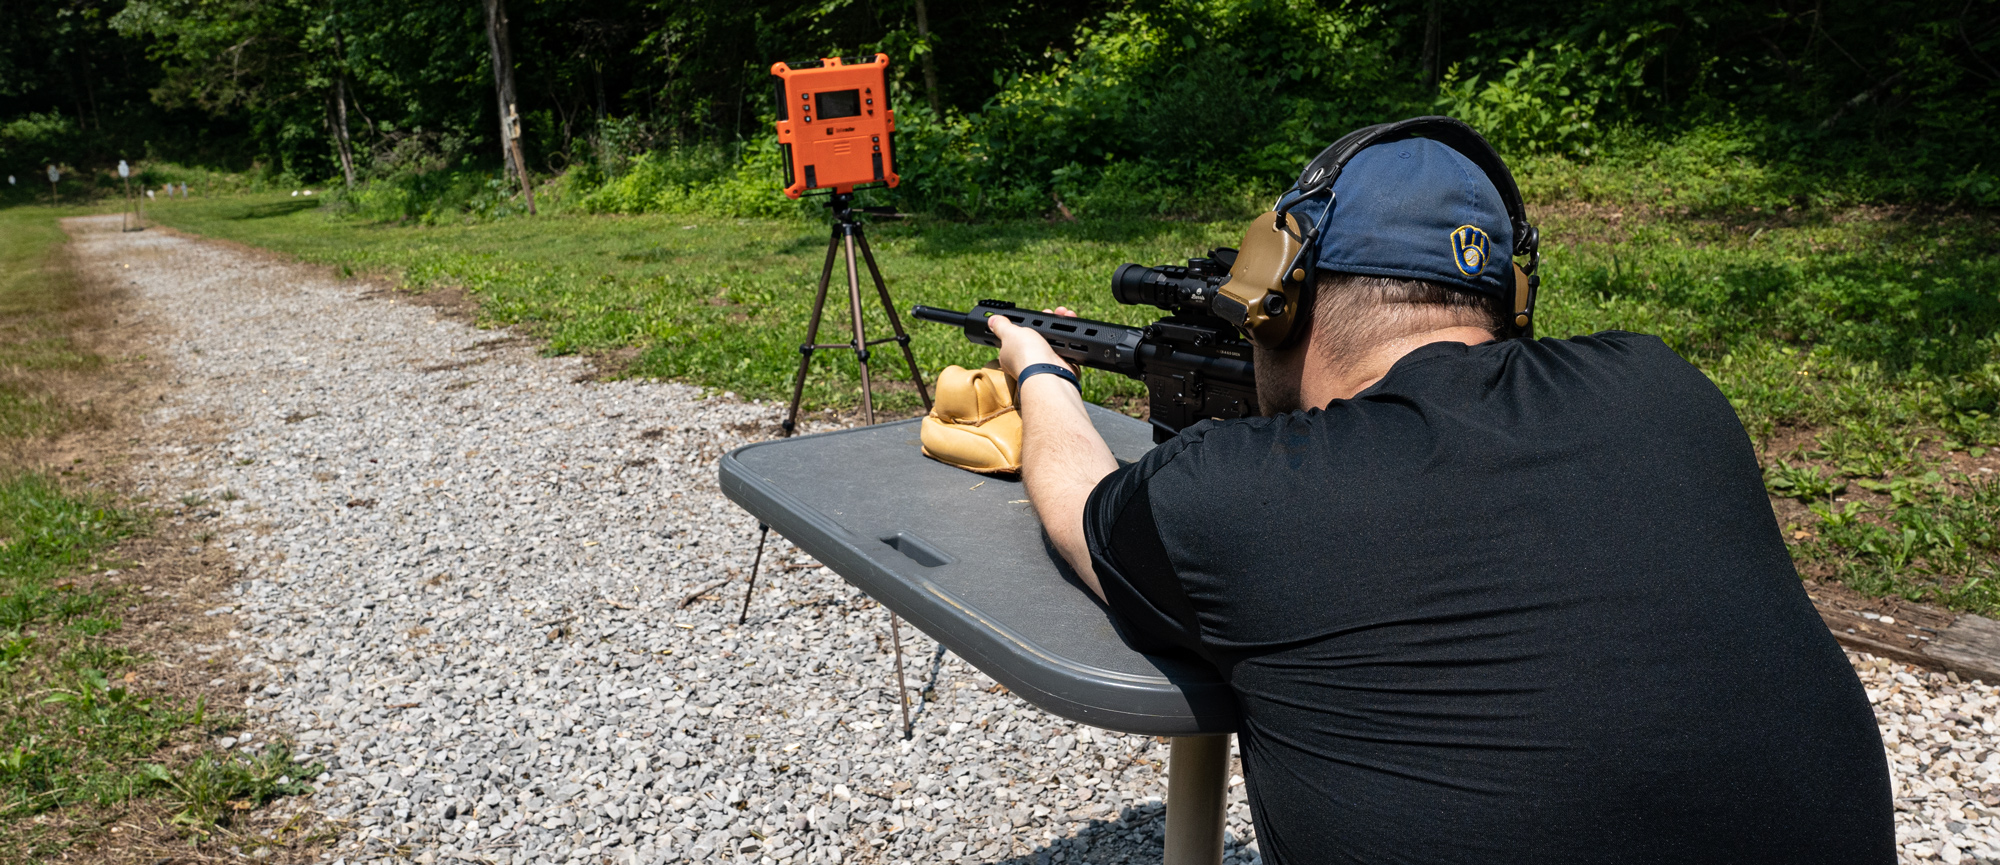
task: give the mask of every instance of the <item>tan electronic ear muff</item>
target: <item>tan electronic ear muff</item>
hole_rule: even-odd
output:
[[[1293,341],[1298,312],[1307,294],[1308,269],[1300,261],[1300,254],[1306,245],[1306,235],[1297,217],[1289,213],[1269,212],[1256,217],[1248,228],[1228,277],[1219,287],[1210,307],[1215,314],[1239,328],[1254,345],[1267,349],[1281,348]]]

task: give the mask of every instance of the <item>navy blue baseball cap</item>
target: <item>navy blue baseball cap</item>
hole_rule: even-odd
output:
[[[1322,223],[1328,200],[1324,192],[1311,197],[1290,209],[1306,226],[1321,225],[1317,267],[1323,271],[1428,281],[1497,297],[1511,297],[1514,287],[1512,271],[1513,229],[1498,189],[1472,161],[1449,146],[1428,139],[1412,138],[1370,146],[1354,155],[1332,187],[1335,203],[1331,218]],[[1281,206],[1297,195],[1295,191],[1279,201]]]

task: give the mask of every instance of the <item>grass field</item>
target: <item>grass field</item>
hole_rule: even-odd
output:
[[[211,711],[200,702],[153,695],[139,679],[149,659],[125,634],[120,613],[134,601],[128,591],[89,578],[93,572],[120,566],[115,545],[150,529],[147,512],[117,503],[109,492],[59,478],[44,466],[38,446],[58,435],[106,423],[102,408],[74,405],[63,386],[101,371],[108,362],[75,339],[76,328],[103,312],[64,265],[57,217],[78,212],[30,206],[0,211],[0,678],[0,862],[42,861],[77,845],[98,846],[122,804],[143,799],[194,839],[204,837],[239,810],[303,788],[303,778],[319,770],[293,762],[283,748],[243,757],[212,750],[206,740],[241,725],[239,716]]]
[[[1862,588],[1999,614],[2000,499],[1991,452],[2000,439],[2000,235],[1991,214],[1868,207],[1816,208],[1655,209],[1628,195],[1594,202],[1548,201],[1535,209],[1546,240],[1541,335],[1560,336],[1617,328],[1658,334],[1708,373],[1730,397],[1767,457],[1767,478],[1804,572]],[[155,209],[158,220],[193,232],[265,247],[352,271],[382,272],[412,288],[458,286],[476,296],[484,324],[520,326],[547,339],[550,352],[627,352],[629,374],[682,379],[754,398],[785,398],[825,247],[823,225],[682,215],[560,216],[429,228],[362,223],[290,195],[180,201]],[[1238,240],[1241,223],[1120,220],[975,224],[914,220],[870,225],[875,251],[901,309],[915,303],[961,308],[988,296],[1039,306],[1065,302],[1087,317],[1136,324],[1152,319],[1153,310],[1118,306],[1109,298],[1108,277],[1120,262],[1168,263]],[[992,356],[944,327],[910,324],[921,367],[929,374],[948,362],[974,366]],[[851,358],[818,360],[807,401],[818,406],[854,404],[859,386]],[[1143,392],[1135,383],[1090,372],[1085,394],[1099,401],[1127,401]],[[902,410],[915,409],[915,394],[901,390],[883,400]],[[823,341],[839,339],[846,330],[838,304]],[[886,323],[869,298],[871,336],[887,335]],[[899,366],[893,355],[876,354],[882,379]]]

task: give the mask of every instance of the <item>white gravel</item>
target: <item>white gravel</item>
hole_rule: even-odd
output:
[[[2000,690],[1981,681],[1966,683],[1949,676],[1862,654],[1849,654],[1874,706],[1892,770],[1896,810],[1897,838],[1904,862],[1935,861],[1950,863],[2000,861],[2000,796],[1994,795],[2000,780],[2000,728],[1996,724],[1996,712],[2000,712]]]
[[[214,529],[246,574],[231,603],[246,668],[260,677],[245,705],[258,735],[224,746],[255,747],[277,735],[330,766],[314,806],[349,828],[336,857],[507,862],[1109,862],[1159,860],[1166,744],[1079,727],[1027,705],[907,626],[902,630],[916,704],[914,740],[900,739],[885,611],[786,544],[776,545],[745,628],[735,626],[740,580],[679,611],[687,592],[749,566],[756,524],[717,492],[714,460],[727,449],[769,433],[780,410],[663,382],[576,383],[588,365],[494,342],[509,334],[475,329],[320,271],[156,231],[122,234],[116,217],[70,221],[81,268],[127,281],[179,373],[178,386],[149,420],[158,431],[142,464],[157,499],[204,496],[222,513]],[[1258,861],[1239,782],[1230,808],[1230,862]],[[215,437],[198,442],[171,432],[190,420],[215,424]]]
[[[159,232],[119,233],[116,217],[69,220],[81,268],[128,282],[179,371],[178,387],[149,420],[157,429],[141,467],[159,497],[204,496],[224,513],[215,530],[247,574],[230,605],[244,666],[262,678],[244,705],[259,733],[224,746],[252,748],[277,735],[330,767],[313,804],[348,830],[334,856],[347,861],[598,862],[732,861],[762,863],[953,861],[1063,864],[1159,861],[1166,744],[1075,725],[1025,704],[909,627],[903,630],[918,734],[900,740],[884,610],[788,545],[775,543],[746,627],[734,625],[740,581],[680,611],[684,594],[748,567],[756,524],[717,492],[714,459],[773,428],[779,409],[663,382],[577,383],[590,369],[577,359],[539,357],[504,332],[480,331],[319,271]],[[1893,770],[1902,861],[2000,862],[2000,696],[1993,687],[1851,654],[1875,705]],[[1232,777],[1227,862],[1258,861],[1240,779]],[[190,419],[218,426],[212,441],[176,437]]]

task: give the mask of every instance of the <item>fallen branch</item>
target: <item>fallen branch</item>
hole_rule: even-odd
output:
[[[684,609],[704,594],[729,582],[732,578],[724,577],[703,585],[687,595],[680,602],[677,609]]]

